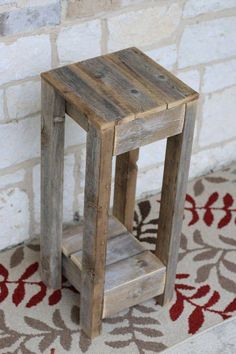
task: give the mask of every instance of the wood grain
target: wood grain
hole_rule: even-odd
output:
[[[41,276],[42,280],[49,288],[61,288],[61,250],[62,228],[63,187],[64,144],[64,131],[65,109],[65,104],[64,100],[52,87],[42,80],[42,106],[41,129],[41,213],[40,260]]]
[[[126,232],[122,234],[115,237],[111,238],[108,239],[107,247],[106,260],[106,266],[121,260],[124,259],[128,258],[144,251],[144,247],[130,234],[126,231]],[[82,269],[82,250],[78,250],[78,251],[74,253],[70,256],[73,262],[78,268]]]
[[[108,57],[115,61],[119,65],[134,75],[154,93],[158,97],[166,102],[168,108],[190,101],[198,97],[198,93],[189,87],[169,72],[159,65],[146,55],[142,52],[136,48],[130,48],[108,55]]]
[[[47,81],[59,94],[65,98],[67,111],[87,132],[89,123],[95,126],[99,129],[104,130],[113,127],[117,124],[125,123],[129,121],[147,117],[151,115],[196,99],[198,94],[177,78],[136,48],[129,48],[120,51],[95,58],[89,59],[79,63],[72,64],[51,70],[42,74],[43,79]]]
[[[164,289],[165,279],[165,268],[161,261],[150,252],[145,250],[144,252],[116,263],[109,266],[106,273],[105,294],[104,301],[103,318],[113,315],[118,312],[127,308],[135,305],[162,293]]]
[[[166,269],[162,262],[149,251],[144,251],[133,256],[118,261],[106,266],[105,287],[103,312],[102,317],[105,318],[129,307],[135,305],[162,293],[164,289],[165,279],[165,273]],[[73,286],[79,291],[81,291],[81,270],[73,263],[72,259],[63,256],[63,265],[64,273]]]
[[[149,117],[141,118],[129,122],[125,124],[116,125],[115,130],[114,155],[119,155],[123,153],[137,148],[161,139],[162,139],[181,133],[183,126],[184,119],[185,105],[181,105],[181,106],[162,112],[150,115]]]
[[[62,249],[63,254],[68,257],[72,254],[81,250],[82,250],[83,233],[84,229],[84,225],[82,223],[80,226],[74,227],[63,232]],[[108,238],[111,238],[126,232],[126,228],[115,218],[112,216],[110,216],[108,222]]]
[[[133,228],[133,224],[135,203],[136,182],[137,178],[137,162],[139,154],[139,149],[135,149],[135,150],[127,152],[116,157],[115,183],[114,193],[113,212],[114,216],[124,224],[128,231],[132,232]]]
[[[163,102],[159,102],[158,98],[149,91],[140,81],[136,80],[134,76],[131,76],[124,72],[117,66],[113,62],[106,60],[106,56],[87,60],[76,65],[83,69],[95,82],[99,89],[104,91],[104,95],[112,96],[113,100],[116,100],[120,106],[127,107],[128,110],[136,116],[140,113],[154,109],[158,106],[163,104]]]
[[[84,218],[85,222],[84,227],[82,267],[81,308],[80,319],[82,329],[89,337],[93,337],[99,334],[101,330],[101,323],[103,307],[104,284],[105,278],[105,265],[109,207],[111,182],[112,160],[112,156],[114,133],[114,129],[102,131],[98,131],[90,125],[87,137],[86,162],[85,198],[84,213]]]
[[[173,295],[176,272],[182,225],[187,184],[191,153],[194,129],[196,110],[196,102],[191,102],[186,105],[186,111],[183,132],[175,136],[168,138],[167,143],[163,182],[161,197],[161,201],[156,250],[156,255],[167,267],[167,271],[165,289],[164,295],[159,299],[162,304],[165,304],[171,301]]]

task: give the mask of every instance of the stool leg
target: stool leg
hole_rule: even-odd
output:
[[[56,289],[61,287],[61,250],[62,228],[63,182],[64,148],[64,132],[65,110],[65,103],[63,98],[48,84],[42,80],[42,106],[41,129],[41,211],[40,262],[40,268],[42,281],[48,286]]]
[[[167,304],[172,299],[174,288],[179,249],[186,192],[192,145],[196,110],[196,102],[191,102],[186,105],[185,120],[182,133],[172,137],[168,138],[167,143],[163,182],[162,190],[157,242],[156,247],[156,254],[166,266],[166,280],[164,294],[159,297],[159,301],[163,305]]]
[[[116,218],[125,225],[128,231],[132,232],[133,228],[133,224],[135,203],[136,182],[137,178],[137,162],[139,154],[139,149],[136,149],[117,156],[116,159],[115,184],[114,194],[114,198],[113,213]]]
[[[80,310],[80,322],[82,330],[90,337],[95,337],[101,332],[104,293],[105,267],[107,237],[108,217],[110,197],[112,166],[113,138],[114,132],[113,128],[102,131],[97,131],[94,127],[90,126],[87,136],[86,176],[85,187],[84,212],[84,232],[83,243],[81,291]]]

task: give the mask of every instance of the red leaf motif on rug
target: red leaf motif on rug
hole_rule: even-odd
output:
[[[176,321],[184,311],[184,304],[188,303],[193,309],[191,313],[188,318],[188,334],[194,334],[200,329],[204,322],[204,312],[208,312],[216,314],[220,316],[224,319],[231,317],[230,313],[236,304],[236,303],[229,304],[224,310],[216,310],[211,308],[220,300],[220,295],[217,291],[213,291],[213,293],[204,305],[198,304],[195,300],[201,299],[208,295],[211,291],[211,287],[209,285],[205,285],[198,288],[194,287],[190,285],[181,283],[178,283],[175,285],[176,297],[175,303],[171,307],[169,311],[170,317],[172,321]],[[177,274],[177,279],[185,279],[190,278],[190,275],[184,274]],[[191,295],[186,294],[186,290],[189,291],[195,290],[195,292]]]

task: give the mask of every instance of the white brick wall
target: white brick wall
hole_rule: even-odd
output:
[[[213,93],[206,97],[203,108],[204,109],[203,116],[203,121],[199,141],[200,146],[206,146],[212,144],[216,144],[225,140],[225,138],[230,139],[236,137],[236,126],[235,111],[236,105],[235,101],[236,95],[236,86],[226,89],[222,92]]]
[[[232,56],[236,56],[236,16],[234,17],[228,17],[201,22],[189,26],[185,29],[181,39],[179,57],[179,65],[181,68],[194,65],[211,62],[215,60],[224,59]]]
[[[0,42],[0,85],[6,83],[16,80],[22,79],[36,75],[45,70],[50,69],[51,65],[51,48],[49,39],[49,35],[35,35],[37,36],[23,37],[18,39],[12,43],[8,43]]]
[[[125,47],[134,46],[146,46],[151,45],[171,36],[175,31],[180,21],[181,9],[177,2],[169,6],[167,5],[161,5],[140,10],[136,10],[109,18],[108,19],[108,28],[109,34],[108,47],[109,51],[114,51]]]
[[[39,112],[41,108],[41,86],[40,81],[32,81],[12,86],[6,89],[6,96],[7,106],[9,117],[9,119],[17,119]]]
[[[39,116],[32,118],[28,118],[23,120],[12,122],[6,124],[2,124],[0,128],[0,142],[1,160],[0,164],[2,169],[8,167],[21,163],[39,156],[40,144],[40,121]]]
[[[234,8],[235,6],[235,0],[226,0],[222,1],[216,0],[187,0],[185,5],[184,7],[184,11],[183,13],[185,17],[192,17],[203,14],[226,9]]]
[[[200,92],[200,96],[195,134],[190,176],[192,178],[227,164],[236,159],[236,122],[235,118],[236,104],[236,0],[177,0],[93,0],[63,0],[61,8],[59,0],[22,0],[14,1],[0,0],[0,149],[1,153],[0,166],[0,249],[20,242],[39,232],[40,206],[40,86],[39,73],[54,67],[81,60],[130,46],[137,46],[188,84]],[[68,222],[72,220],[76,212],[83,213],[83,200],[86,133],[73,121],[67,117],[65,134],[64,221]],[[165,147],[165,140],[141,148],[139,162],[139,173],[137,187],[137,198],[158,191],[161,187]]]
[[[100,45],[101,37],[101,25],[99,21],[96,20],[70,27],[63,28],[60,32],[58,36],[57,43],[59,60],[61,65],[90,58],[90,57],[97,56],[101,54],[101,43]]]

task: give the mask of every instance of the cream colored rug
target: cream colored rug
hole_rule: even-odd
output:
[[[43,353],[52,354],[81,353],[96,354],[117,353],[121,354],[132,353],[157,353],[236,314],[236,164],[231,167],[196,180],[189,184],[185,207],[185,215],[176,281],[175,294],[173,301],[168,307],[162,308],[153,299],[104,321],[102,335],[91,343],[86,337],[81,334],[78,322],[78,294],[65,279],[61,291],[49,291],[40,280],[38,272],[39,245],[35,244],[22,246],[0,253],[0,354],[20,354]],[[135,235],[150,249],[154,249],[160,196],[154,196],[138,203],[135,215]]]

